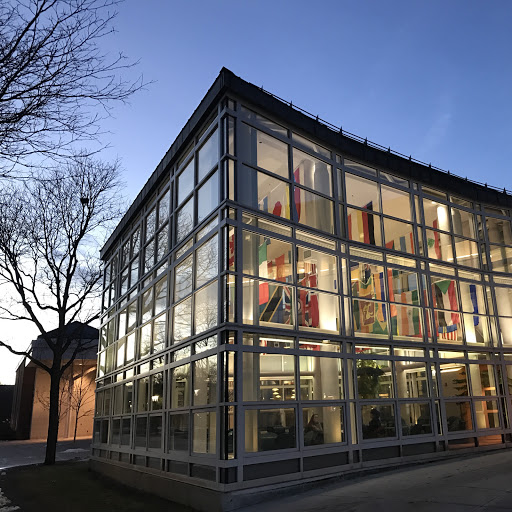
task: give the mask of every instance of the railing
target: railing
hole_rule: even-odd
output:
[[[393,150],[389,147],[385,147],[379,144],[345,130],[341,127],[338,127],[327,121],[326,121],[295,105],[291,101],[287,101],[268,91],[261,87],[260,90],[274,98],[311,118],[335,132],[364,144],[375,149],[402,157],[412,162],[416,163],[443,173],[449,175],[460,178],[468,182],[506,194],[512,195],[512,191],[505,188],[502,189],[498,187],[470,179],[466,177],[464,178],[451,172],[416,159],[410,155],[408,156],[397,151]]]

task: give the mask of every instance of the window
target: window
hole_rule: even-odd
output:
[[[382,404],[376,404],[368,405],[361,405],[361,416],[363,439],[370,439],[392,437],[396,437],[396,432],[394,408],[392,404],[388,405]]]
[[[242,164],[239,168],[238,191],[238,198],[240,203],[246,206],[280,217],[290,219],[289,186],[284,182],[278,179],[257,171]]]
[[[293,178],[295,183],[309,188],[326,195],[332,196],[332,166],[323,161],[304,152],[294,148],[293,151]]]
[[[330,406],[326,407],[308,407],[302,409],[303,421],[304,428],[303,435],[304,446],[314,446],[326,444],[341,443],[345,441],[343,411],[343,407],[339,406]]]
[[[258,353],[243,352],[243,377],[244,381],[243,394],[244,401],[283,401],[296,399],[295,378],[295,356],[278,354],[266,353],[262,354]]]
[[[296,448],[295,419],[295,409],[291,408],[279,408],[273,409],[245,410],[245,452],[259,452],[292,448]]]
[[[343,398],[343,383],[341,365],[341,360],[337,358],[312,356],[302,356],[299,358],[300,378],[300,392],[301,400],[338,400]]]
[[[182,203],[185,198],[192,192],[194,185],[194,160],[192,159],[178,177],[178,205]]]
[[[287,179],[288,177],[288,146],[283,142],[243,123],[242,122],[240,134],[240,157],[247,163],[260,167]]]
[[[201,412],[193,414],[193,452],[207,454],[216,454],[216,412]]]
[[[215,355],[210,357],[201,359],[194,362],[193,365],[194,392],[193,401],[194,405],[198,405],[215,404],[217,401],[217,356]]]
[[[199,150],[198,155],[198,181],[199,183],[218,162],[219,143],[218,136],[218,130],[215,130],[212,134]]]
[[[199,224],[209,213],[219,205],[219,174],[217,170],[198,190],[197,213],[197,220]]]
[[[358,359],[356,363],[357,384],[358,394],[359,398],[364,399],[387,398],[392,398],[394,394],[393,391],[392,363],[390,361],[380,360]]]
[[[294,187],[294,204],[295,212],[298,222],[319,230],[331,233],[334,233],[333,202],[312,192],[298,187]]]

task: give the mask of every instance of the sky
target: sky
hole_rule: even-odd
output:
[[[114,56],[120,51],[139,64],[125,75],[135,79],[141,74],[148,85],[131,99],[129,105],[114,105],[111,118],[102,123],[102,143],[110,145],[103,155],[105,159],[120,159],[124,172],[126,200],[133,201],[223,67],[333,124],[377,143],[459,175],[502,188],[511,189],[512,135],[512,2],[505,0],[484,1],[464,0],[397,1],[342,0],[313,2],[300,0],[201,0],[187,1],[165,0],[127,0],[119,5],[114,34],[104,39],[102,49]],[[24,349],[37,334],[34,327],[0,323],[0,328],[17,347]],[[13,383],[15,369],[20,359],[0,348],[0,383]]]

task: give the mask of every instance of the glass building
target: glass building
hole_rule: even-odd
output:
[[[233,508],[240,490],[309,480],[362,468],[446,456],[456,450],[481,450],[511,445],[512,349],[512,196],[446,173],[332,127],[223,69],[101,252],[105,267],[92,464],[98,471],[205,510]]]

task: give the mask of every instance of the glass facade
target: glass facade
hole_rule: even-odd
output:
[[[511,437],[509,418],[512,394],[512,236],[510,211],[437,190],[388,167],[382,168],[354,158],[326,142],[293,132],[283,120],[251,108],[243,99],[223,99],[186,149],[181,148],[154,190],[105,254],[105,271],[98,369],[94,456],[226,484],[259,480],[288,473],[329,472],[375,460],[438,452],[490,442],[503,443]]]

